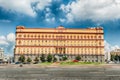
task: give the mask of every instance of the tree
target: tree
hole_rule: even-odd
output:
[[[81,58],[78,54],[75,58],[75,60],[76,60],[80,61],[81,59]]]
[[[38,63],[39,61],[38,57],[35,57],[34,61],[36,62],[34,63]]]
[[[29,63],[32,61],[30,57],[28,57],[27,60],[28,64]]]
[[[23,63],[25,62],[25,56],[24,55],[20,55],[19,59],[17,60]]]
[[[63,56],[62,59],[64,61],[68,59],[67,56]]]
[[[51,54],[48,54],[47,59],[48,62],[52,62],[53,57],[52,56]]]
[[[111,54],[111,61],[114,61],[115,57],[115,55]]]
[[[57,59],[54,55],[53,60],[54,63],[55,61],[56,63]]]
[[[120,62],[120,56],[119,54],[118,59]]]
[[[118,61],[119,57],[120,56],[116,55],[115,56],[114,60],[117,61]]]
[[[45,62],[46,60],[45,59],[45,55],[43,53],[40,58],[41,62]]]

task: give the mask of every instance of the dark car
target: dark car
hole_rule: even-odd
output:
[[[20,64],[20,62],[15,62],[15,64]]]

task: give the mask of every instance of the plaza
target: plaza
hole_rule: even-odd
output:
[[[119,69],[120,64],[103,64],[105,65],[97,66],[94,65],[90,66],[91,65],[87,66],[83,65],[79,66],[51,66],[53,65],[49,66],[44,66],[44,67],[37,65],[23,65],[23,67],[19,67],[19,65],[9,65],[5,66],[7,65],[0,66],[0,80],[119,80],[120,78],[120,67]]]

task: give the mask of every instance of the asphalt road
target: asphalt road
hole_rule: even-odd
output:
[[[40,67],[35,68],[29,67],[30,68],[24,67],[13,67],[15,68],[10,67],[6,67],[0,68],[0,80],[120,80],[120,70],[119,65],[115,66],[106,66],[108,67],[104,66],[100,67],[93,66],[89,67],[90,66],[85,67],[81,66],[83,67],[51,67],[53,66],[49,67]]]

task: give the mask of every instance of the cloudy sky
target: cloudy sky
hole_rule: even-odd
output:
[[[13,54],[13,50],[15,42],[15,30],[16,26],[21,25],[28,27],[35,27],[50,28],[54,28],[60,25],[62,25],[67,28],[82,28],[91,27],[102,26],[104,29],[105,36],[104,34],[105,42],[105,49],[108,50],[116,48],[119,48],[120,44],[120,35],[119,37],[120,31],[120,0],[0,0],[0,47],[2,47],[5,49],[5,53],[8,54]]]

